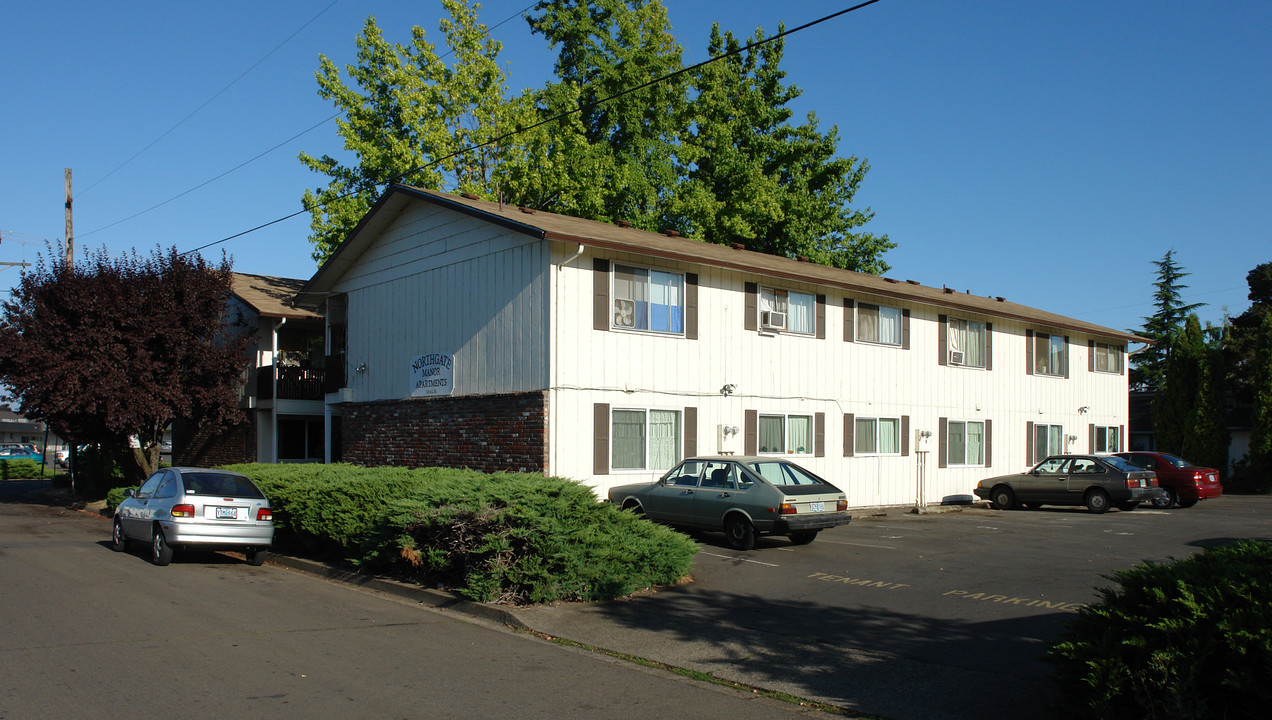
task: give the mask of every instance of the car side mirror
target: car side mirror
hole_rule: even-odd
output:
[[[124,490],[124,496],[127,498],[135,497],[137,491],[133,488],[128,488]]]

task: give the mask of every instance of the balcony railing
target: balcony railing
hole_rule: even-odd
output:
[[[271,366],[259,367],[257,375],[257,393],[259,398],[263,400],[275,398],[275,372],[277,372],[277,400],[323,400],[325,383],[329,373],[325,368],[278,367]]]

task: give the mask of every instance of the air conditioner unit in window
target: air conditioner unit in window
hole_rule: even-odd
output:
[[[786,313],[771,311],[761,311],[760,318],[762,328],[772,330],[785,330],[787,320]]]
[[[614,304],[615,311],[614,316],[614,326],[619,327],[630,328],[634,327],[635,304],[634,301],[625,299],[615,299]]]
[[[961,365],[965,364],[965,355],[963,351],[950,351],[950,364],[955,365]]]

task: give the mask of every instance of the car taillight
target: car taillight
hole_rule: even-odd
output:
[[[1158,487],[1159,485],[1158,478],[1155,476],[1149,480],[1149,487]]]
[[[1202,485],[1204,479],[1202,473],[1198,472],[1194,472],[1193,480],[1196,485]]]
[[[195,509],[192,504],[180,504],[173,506],[171,513],[173,517],[194,517]]]
[[[796,514],[797,511],[794,503],[785,502],[780,504],[779,514],[785,515],[788,514]]]
[[[1148,483],[1142,478],[1134,478],[1128,477],[1125,482],[1126,488],[1136,488],[1145,487]]]
[[[837,501],[836,510],[838,512],[847,512],[847,504],[846,499],[841,499]]]
[[[257,512],[257,521],[272,521],[272,510],[269,508],[259,508]]]

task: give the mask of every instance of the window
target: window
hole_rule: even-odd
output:
[[[855,423],[855,431],[854,450],[856,454],[900,454],[901,450],[900,436],[901,432],[901,418],[856,418]]]
[[[1065,453],[1063,426],[1057,425],[1034,424],[1033,429],[1033,443],[1034,455],[1031,461],[1035,463],[1039,462],[1051,455],[1056,455]]]
[[[684,276],[680,274],[614,264],[613,316],[612,327],[616,328],[680,334],[684,332]]]
[[[672,410],[614,409],[611,416],[611,467],[615,469],[638,470],[663,470],[671,468],[680,460],[681,436],[680,412]]]
[[[1119,432],[1119,428],[1115,426],[1102,427],[1101,425],[1094,428],[1094,445],[1093,452],[1102,453],[1112,453],[1121,451]]]
[[[759,297],[760,328],[766,330],[778,330],[811,335],[816,333],[816,299],[814,295],[765,287],[761,287]]]
[[[948,423],[947,443],[948,451],[948,465],[984,465],[985,435],[983,422],[975,421],[952,421]]]
[[[1061,336],[1039,333],[1034,336],[1034,374],[1056,376],[1066,376],[1066,371],[1065,365],[1066,347],[1065,337]]]
[[[953,318],[948,321],[948,342],[949,364],[982,368],[986,366],[985,360],[986,354],[986,323],[977,321]]]
[[[1122,347],[1106,343],[1096,342],[1092,346],[1092,351],[1094,355],[1093,368],[1096,372],[1104,372],[1120,374],[1122,370]]]
[[[857,340],[892,345],[902,345],[902,311],[897,308],[861,303],[858,309]]]
[[[759,453],[811,454],[813,450],[812,442],[813,436],[813,416],[801,415],[758,415]]]

